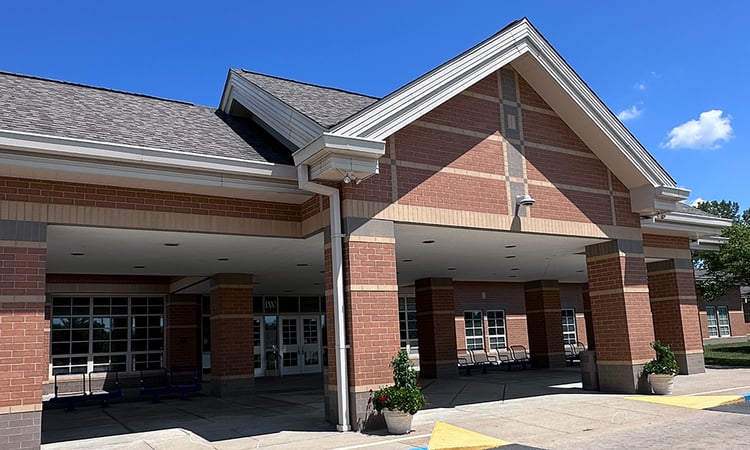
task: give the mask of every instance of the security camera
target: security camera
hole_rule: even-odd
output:
[[[516,197],[516,201],[517,205],[522,206],[531,206],[535,203],[535,199],[530,196],[530,195],[526,194],[526,195]]]

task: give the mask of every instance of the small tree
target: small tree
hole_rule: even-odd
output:
[[[680,371],[674,354],[668,345],[662,345],[659,340],[652,342],[651,346],[655,350],[656,358],[648,362],[643,369],[643,375],[654,374],[676,375]]]

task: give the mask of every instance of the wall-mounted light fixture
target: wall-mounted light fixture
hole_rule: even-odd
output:
[[[535,200],[529,194],[522,195],[516,196],[516,201],[515,214],[517,217],[520,207],[529,207],[535,204]]]
[[[362,180],[355,175],[355,174],[351,172],[347,172],[344,176],[343,178],[343,182],[347,184],[351,183],[353,180],[357,185],[361,183]]]

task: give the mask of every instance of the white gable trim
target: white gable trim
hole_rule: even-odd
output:
[[[526,19],[522,19],[471,49],[384,98],[333,128],[330,133],[346,136],[383,140],[490,74],[511,63],[522,65],[521,70],[543,71],[556,82],[559,87],[580,111],[580,119],[587,119],[599,129],[598,135],[610,142],[605,148],[593,147],[594,152],[610,152],[618,151],[618,155],[599,158],[610,163],[610,168],[615,174],[622,173],[628,187],[633,188],[643,185],[676,187],[675,182],[631,134],[539,33]],[[529,55],[536,64],[522,63]],[[631,167],[622,167],[626,160]]]
[[[277,134],[297,147],[302,148],[322,134],[326,130],[308,117],[246,79],[232,68],[229,73],[226,86],[223,93],[220,105],[220,109],[229,114],[233,100],[237,101],[259,118],[262,123],[270,127],[269,132]]]

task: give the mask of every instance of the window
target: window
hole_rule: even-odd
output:
[[[577,340],[576,325],[575,309],[562,309],[562,320],[563,342],[565,344],[576,344]]]
[[[707,324],[709,337],[722,337],[731,336],[728,312],[728,308],[725,306],[706,306]]]
[[[112,370],[125,371],[149,368],[158,368],[162,366],[164,345],[164,299],[159,297],[62,297],[53,299],[51,323],[51,340],[52,374],[65,374]]]
[[[415,298],[399,297],[399,317],[400,339],[401,348],[407,351],[408,354],[418,354],[418,338],[416,312],[416,302]]]
[[[489,340],[489,349],[497,349],[507,347],[507,343],[504,311],[500,310],[488,310],[487,313]]]
[[[464,311],[464,319],[466,339],[466,348],[470,350],[484,350],[482,310],[477,311]]]

